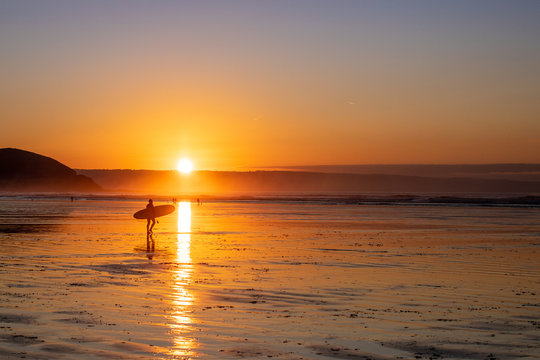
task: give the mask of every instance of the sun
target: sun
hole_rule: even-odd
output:
[[[177,163],[177,169],[180,173],[184,174],[188,174],[192,172],[193,170],[193,163],[187,158],[181,158]]]

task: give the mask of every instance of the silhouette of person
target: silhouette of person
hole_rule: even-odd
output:
[[[145,208],[147,209],[149,214],[147,218],[147,234],[151,234],[154,226],[156,222],[155,216],[155,212],[154,208],[153,201],[152,199],[149,199],[149,201]]]

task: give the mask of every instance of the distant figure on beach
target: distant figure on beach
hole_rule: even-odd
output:
[[[199,198],[197,198],[197,203],[199,207],[201,204],[201,202]]]
[[[152,199],[149,199],[149,201],[147,205],[146,204],[146,208],[151,216],[150,215],[147,219],[147,234],[151,234],[152,232],[152,230],[156,222],[153,201]]]

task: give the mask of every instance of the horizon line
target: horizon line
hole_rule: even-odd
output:
[[[386,166],[390,167],[399,166],[450,166],[448,167],[459,166],[540,166],[540,163],[524,162],[517,162],[513,163],[507,162],[502,163],[401,163],[395,163],[385,164],[381,163],[371,164],[329,164],[307,165],[287,165],[277,166],[237,167],[234,169],[225,170],[207,169],[196,169],[192,172],[203,171],[226,172],[266,171],[280,171],[280,169],[285,169],[289,170],[296,168],[339,167],[352,167],[356,166],[360,167],[375,166]],[[74,167],[73,170],[120,170],[143,171],[178,171],[175,169],[155,169],[133,168],[80,168]]]

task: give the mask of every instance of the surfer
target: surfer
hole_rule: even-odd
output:
[[[148,210],[149,215],[147,219],[147,234],[151,234],[156,221],[155,216],[155,212],[154,208],[153,201],[152,199],[149,199],[149,201],[147,205],[146,206],[147,212]],[[150,224],[151,222],[151,226]]]

